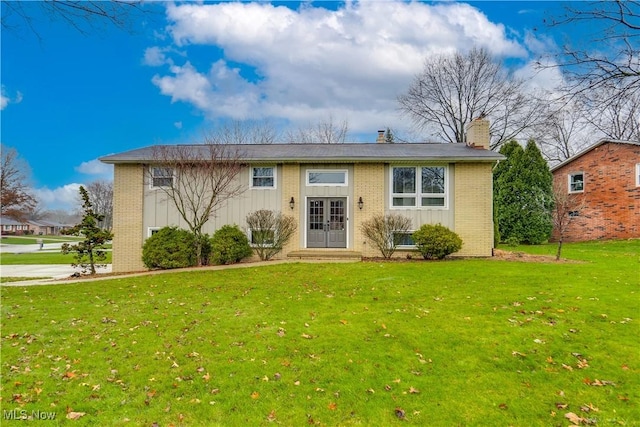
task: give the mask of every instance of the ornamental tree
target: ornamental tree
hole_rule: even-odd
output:
[[[91,275],[96,274],[96,267],[106,266],[99,262],[106,260],[106,253],[104,249],[104,245],[113,238],[113,233],[98,226],[99,223],[104,220],[104,215],[95,213],[90,199],[89,192],[81,185],[79,189],[81,199],[83,202],[82,208],[84,213],[81,222],[73,227],[62,232],[67,235],[82,236],[84,239],[73,245],[66,243],[62,245],[62,254],[75,253],[75,261],[72,266],[81,268],[84,274],[88,269]]]

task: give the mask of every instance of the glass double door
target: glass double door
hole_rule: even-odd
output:
[[[307,248],[346,248],[346,198],[308,198],[307,203]]]

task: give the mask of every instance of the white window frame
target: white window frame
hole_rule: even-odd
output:
[[[404,245],[400,244],[396,246],[396,249],[417,249],[417,247],[415,244],[411,245]],[[398,233],[411,235],[416,231],[414,230],[408,230],[410,231],[402,232],[396,231],[392,232],[395,234]]]
[[[576,172],[568,174],[568,193],[582,193],[584,192],[585,182],[585,176],[584,172],[580,171],[582,172]],[[576,190],[572,188],[576,183],[576,181],[574,181],[574,177],[578,176],[581,175],[582,177],[582,187],[580,190]]]
[[[159,227],[155,226],[156,227],[148,227],[147,230],[147,237],[151,237],[151,236],[156,233],[153,233],[158,231],[163,227]]]
[[[389,205],[390,209],[397,210],[415,209],[424,210],[445,210],[449,209],[449,169],[448,165],[436,164],[428,164],[419,166],[409,165],[390,165],[389,176]],[[444,193],[428,193],[422,192],[422,168],[443,168],[444,174]],[[394,193],[394,168],[413,168],[415,172],[415,193]],[[426,197],[443,198],[444,202],[442,206],[422,206],[422,199]],[[405,198],[414,198],[414,205],[406,206],[394,206],[394,198]]]
[[[640,187],[640,163],[637,163],[635,166],[635,173],[636,187]]]
[[[172,172],[171,180],[175,180],[175,170],[174,168],[156,165],[153,165],[149,166],[150,171],[149,176],[150,176],[150,180],[149,185],[151,189],[157,189],[166,188],[170,186],[166,186],[154,185],[154,181],[156,178],[154,175],[154,170],[157,169],[170,169]],[[167,177],[157,177],[160,179],[164,178],[165,179],[169,178]]]
[[[277,167],[274,165],[262,165],[258,166],[253,164],[250,168],[249,177],[250,181],[249,185],[251,189],[264,190],[272,190],[276,189],[277,183]],[[255,170],[259,168],[271,168],[273,172],[272,176],[273,182],[273,186],[254,186],[254,178],[269,178],[267,177],[258,177],[254,176]]]
[[[344,187],[348,186],[349,178],[347,169],[308,169],[306,172],[306,186],[317,186]],[[310,175],[313,173],[344,173],[344,183],[310,183]]]
[[[251,229],[249,229],[247,230],[248,234],[247,238],[248,236],[249,243],[251,247],[257,247],[257,244],[253,243],[252,236],[253,230]],[[277,230],[273,229],[272,230],[274,234],[274,241],[273,243],[269,245],[265,245],[264,247],[273,247],[273,246],[275,243],[275,235],[276,231]]]

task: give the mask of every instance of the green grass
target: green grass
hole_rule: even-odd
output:
[[[0,277],[0,283],[6,283],[15,282],[26,281],[35,280],[48,279],[51,277]]]
[[[41,238],[44,244],[50,243],[73,242],[78,241],[83,239],[79,237],[69,236],[45,236],[31,235],[29,236],[4,236],[0,239],[0,243],[5,244],[20,245],[24,245],[37,244]]]
[[[565,257],[585,261],[580,263],[528,263],[488,260],[466,260],[395,263],[373,262],[349,264],[287,264],[216,271],[197,271],[48,286],[2,288],[1,396],[3,410],[55,411],[61,424],[68,410],[87,413],[73,425],[169,425],[202,426],[293,425],[566,426],[568,411],[597,421],[598,426],[640,425],[639,263],[640,241],[566,245]],[[589,405],[597,409],[587,413],[580,409]],[[397,409],[406,415],[402,422],[396,415]]]
[[[56,264],[70,264],[74,262],[74,254],[63,254],[60,252],[50,252],[44,251],[42,252],[10,253],[4,253],[0,254],[0,265],[23,265]],[[112,252],[106,252],[107,258],[103,263],[111,263],[112,257]]]

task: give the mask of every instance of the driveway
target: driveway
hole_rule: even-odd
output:
[[[67,278],[75,273],[80,273],[82,269],[72,267],[66,264],[53,264],[49,265],[4,265],[0,266],[0,277],[34,277],[53,278],[57,279],[62,278]],[[111,273],[111,266],[109,263],[106,268],[98,268],[98,273]]]

